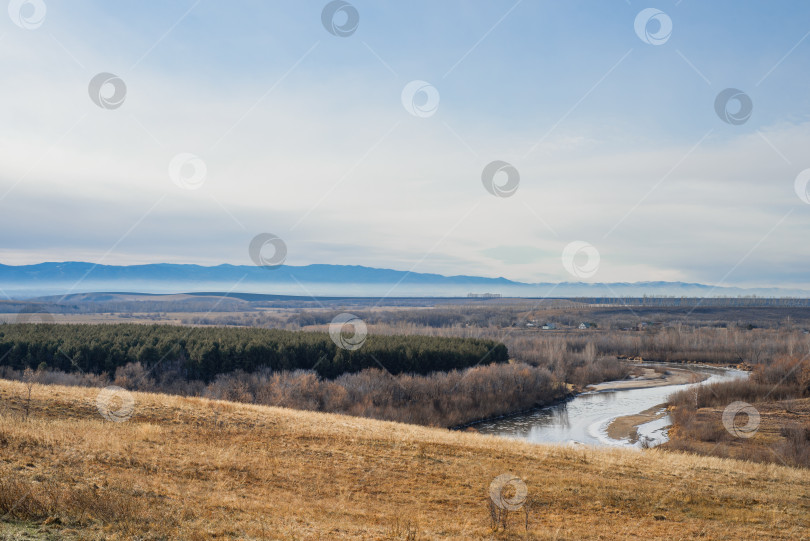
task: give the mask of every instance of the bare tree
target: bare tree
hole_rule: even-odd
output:
[[[28,419],[30,411],[30,407],[31,397],[33,387],[37,382],[39,378],[40,372],[39,370],[35,371],[29,367],[25,369],[23,376],[23,381],[26,387],[27,391],[27,396],[25,406],[25,418]]]

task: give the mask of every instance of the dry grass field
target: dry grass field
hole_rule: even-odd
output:
[[[662,451],[603,450],[533,445],[480,435],[333,415],[135,392],[133,416],[124,422],[107,421],[96,408],[97,389],[34,385],[31,391],[30,416],[25,418],[27,388],[23,383],[0,381],[0,539],[550,539],[810,539],[810,470],[670,453]],[[529,495],[523,508],[509,513],[504,527],[492,528],[489,489],[492,479],[507,472],[524,480]]]

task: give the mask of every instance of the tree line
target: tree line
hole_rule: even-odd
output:
[[[44,364],[50,369],[91,373],[114,373],[117,368],[135,362],[149,368],[164,364],[181,370],[185,378],[211,381],[219,374],[240,370],[250,373],[262,367],[273,371],[314,370],[321,377],[332,378],[370,368],[382,368],[394,374],[406,373],[427,374],[438,371],[460,370],[481,364],[508,362],[507,346],[489,339],[423,336],[369,335],[361,348],[351,351],[339,348],[326,332],[309,332],[251,328],[194,328],[164,325],[117,324],[107,325],[5,324],[0,327],[0,364],[16,369],[36,368]]]
[[[642,306],[667,307],[726,307],[810,307],[810,299],[797,297],[759,297],[755,296],[727,297],[679,297],[657,296],[631,297],[584,297],[570,298],[571,301],[585,305]]]

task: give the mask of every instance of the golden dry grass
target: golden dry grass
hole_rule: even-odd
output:
[[[136,393],[134,416],[123,424],[105,421],[95,408],[95,389],[34,386],[31,418],[21,418],[24,385],[0,380],[0,517],[43,525],[65,537],[76,536],[89,539],[497,539],[810,539],[810,471],[654,451],[610,450],[532,445],[493,437],[356,418],[208,400]],[[510,515],[507,531],[493,532],[490,522],[488,488],[494,477],[509,471],[525,480],[532,503],[527,533],[522,512]]]

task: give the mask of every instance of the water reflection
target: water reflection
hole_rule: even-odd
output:
[[[745,377],[747,373],[743,371],[700,367],[690,369],[695,372],[708,374],[709,378],[701,383],[642,389],[584,393],[565,403],[545,408],[529,413],[479,424],[475,426],[481,433],[524,439],[534,443],[566,443],[575,442],[594,445],[607,445],[640,446],[640,442],[633,444],[627,441],[609,439],[606,433],[607,426],[615,417],[636,414],[665,402],[670,393],[697,385]],[[666,441],[666,431],[669,425],[668,416],[639,426],[639,435],[649,437],[656,443]]]

